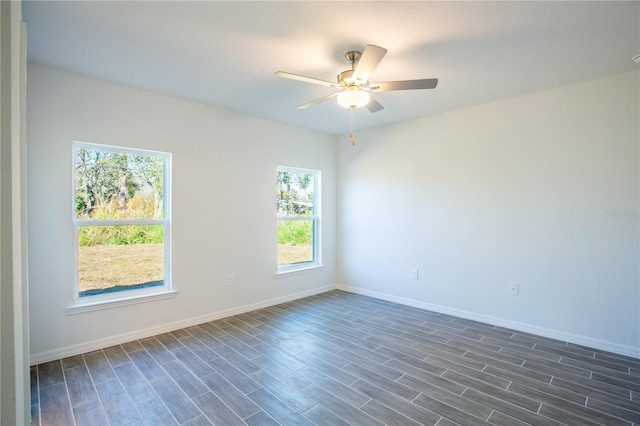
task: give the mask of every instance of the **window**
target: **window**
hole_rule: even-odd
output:
[[[170,154],[165,153],[75,142],[73,146],[74,185],[73,220],[76,241],[77,267],[75,297],[77,305],[100,303],[170,292],[170,217],[169,202]]]
[[[282,273],[315,267],[320,265],[319,237],[320,221],[320,171],[286,167],[277,167],[277,214],[278,272]]]

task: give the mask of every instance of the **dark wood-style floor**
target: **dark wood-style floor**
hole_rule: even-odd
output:
[[[212,425],[359,425],[521,425],[628,425],[640,422],[640,360],[463,319],[338,291],[333,291],[308,298],[31,367],[33,425]]]

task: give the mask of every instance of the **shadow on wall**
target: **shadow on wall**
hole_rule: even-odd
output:
[[[159,286],[163,286],[163,279],[158,281],[153,281],[144,283],[128,285],[117,285],[112,287],[99,289],[95,289],[87,290],[79,292],[79,297],[90,296],[104,294],[112,293],[122,291],[134,290],[139,289],[152,287]]]

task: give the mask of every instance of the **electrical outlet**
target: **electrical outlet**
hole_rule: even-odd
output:
[[[229,273],[228,278],[228,284],[229,286],[233,286],[236,284],[236,280],[235,273]]]
[[[411,271],[411,278],[414,280],[418,280],[419,278],[419,269],[417,268],[412,268]]]
[[[507,293],[511,295],[518,295],[518,283],[516,282],[508,282],[507,287]]]

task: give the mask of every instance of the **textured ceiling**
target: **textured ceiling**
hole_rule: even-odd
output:
[[[630,59],[640,52],[640,2],[589,1],[585,2],[248,2],[126,1],[91,2],[23,1],[23,16],[28,32],[28,59],[34,62],[197,101],[226,109],[331,134],[347,133],[350,113],[332,100],[303,111],[295,107],[331,93],[335,89],[274,77],[273,73],[279,70],[334,81],[338,72],[350,68],[343,55],[348,50],[362,50],[366,44],[376,44],[389,50],[370,80],[376,81],[439,77],[439,86],[434,90],[377,93],[376,98],[386,109],[373,114],[362,108],[356,111],[356,127],[371,128],[631,70],[637,67]]]

